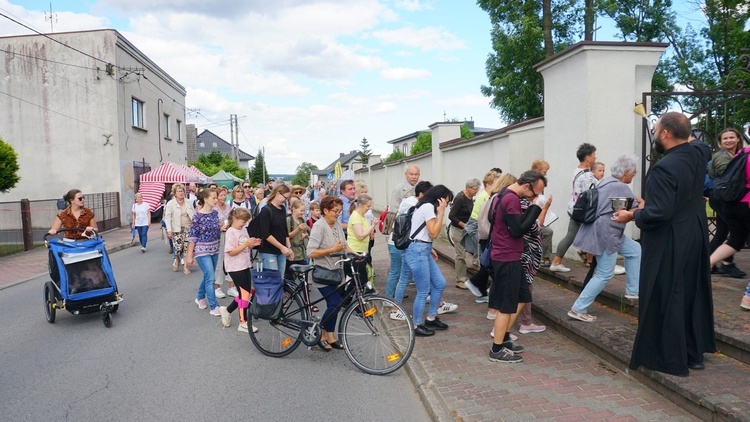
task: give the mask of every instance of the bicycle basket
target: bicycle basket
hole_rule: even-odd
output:
[[[251,300],[250,309],[250,314],[255,318],[271,320],[279,319],[281,317],[282,309],[284,281],[280,271],[274,270],[251,270],[251,276],[254,289],[254,294]]]

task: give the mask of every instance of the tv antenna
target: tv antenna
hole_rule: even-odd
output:
[[[45,13],[45,22],[49,19],[51,31],[49,32],[53,33],[54,31],[53,24],[57,22],[58,21],[57,17],[57,13],[53,13],[52,7],[52,3],[50,1],[50,9],[49,14],[48,16],[46,10]]]

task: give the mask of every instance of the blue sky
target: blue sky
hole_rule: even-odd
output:
[[[484,63],[491,50],[489,18],[472,0],[299,0],[269,1],[203,0],[69,0],[52,2],[55,32],[114,27],[187,89],[186,106],[201,112],[188,114],[186,121],[197,125],[199,132],[206,128],[229,141],[229,114],[239,115],[240,147],[250,154],[265,146],[267,166],[270,173],[292,173],[303,160],[322,167],[333,161],[339,153],[358,149],[362,138],[366,136],[374,153],[386,155],[391,151],[388,141],[446,119],[474,119],[476,126],[498,128],[505,125],[478,89],[487,82]],[[0,0],[0,10],[43,32],[49,32],[49,0]],[[3,19],[0,23],[0,35],[24,34],[30,31]],[[598,40],[613,40],[604,21]]]

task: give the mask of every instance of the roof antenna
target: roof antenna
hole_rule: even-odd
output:
[[[50,7],[49,16],[47,16],[47,12],[45,10],[45,21],[49,20],[50,22],[51,33],[53,33],[54,32],[53,23],[57,22],[57,13],[53,13],[52,8],[52,4],[50,1]]]

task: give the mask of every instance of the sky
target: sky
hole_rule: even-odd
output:
[[[489,17],[471,0],[128,0],[52,0],[52,21],[49,0],[0,0],[0,11],[41,32],[62,32],[109,28],[116,29],[160,67],[186,88],[186,122],[195,124],[200,134],[206,128],[229,142],[230,136],[229,114],[238,115],[240,149],[253,155],[263,147],[268,173],[293,173],[303,161],[324,168],[342,153],[358,149],[364,137],[374,154],[389,155],[393,148],[387,142],[445,120],[473,120],[478,127],[501,128],[505,125],[479,89],[486,84],[485,62],[491,49]],[[0,36],[26,34],[31,31],[0,17]],[[605,34],[598,40],[615,40]]]

